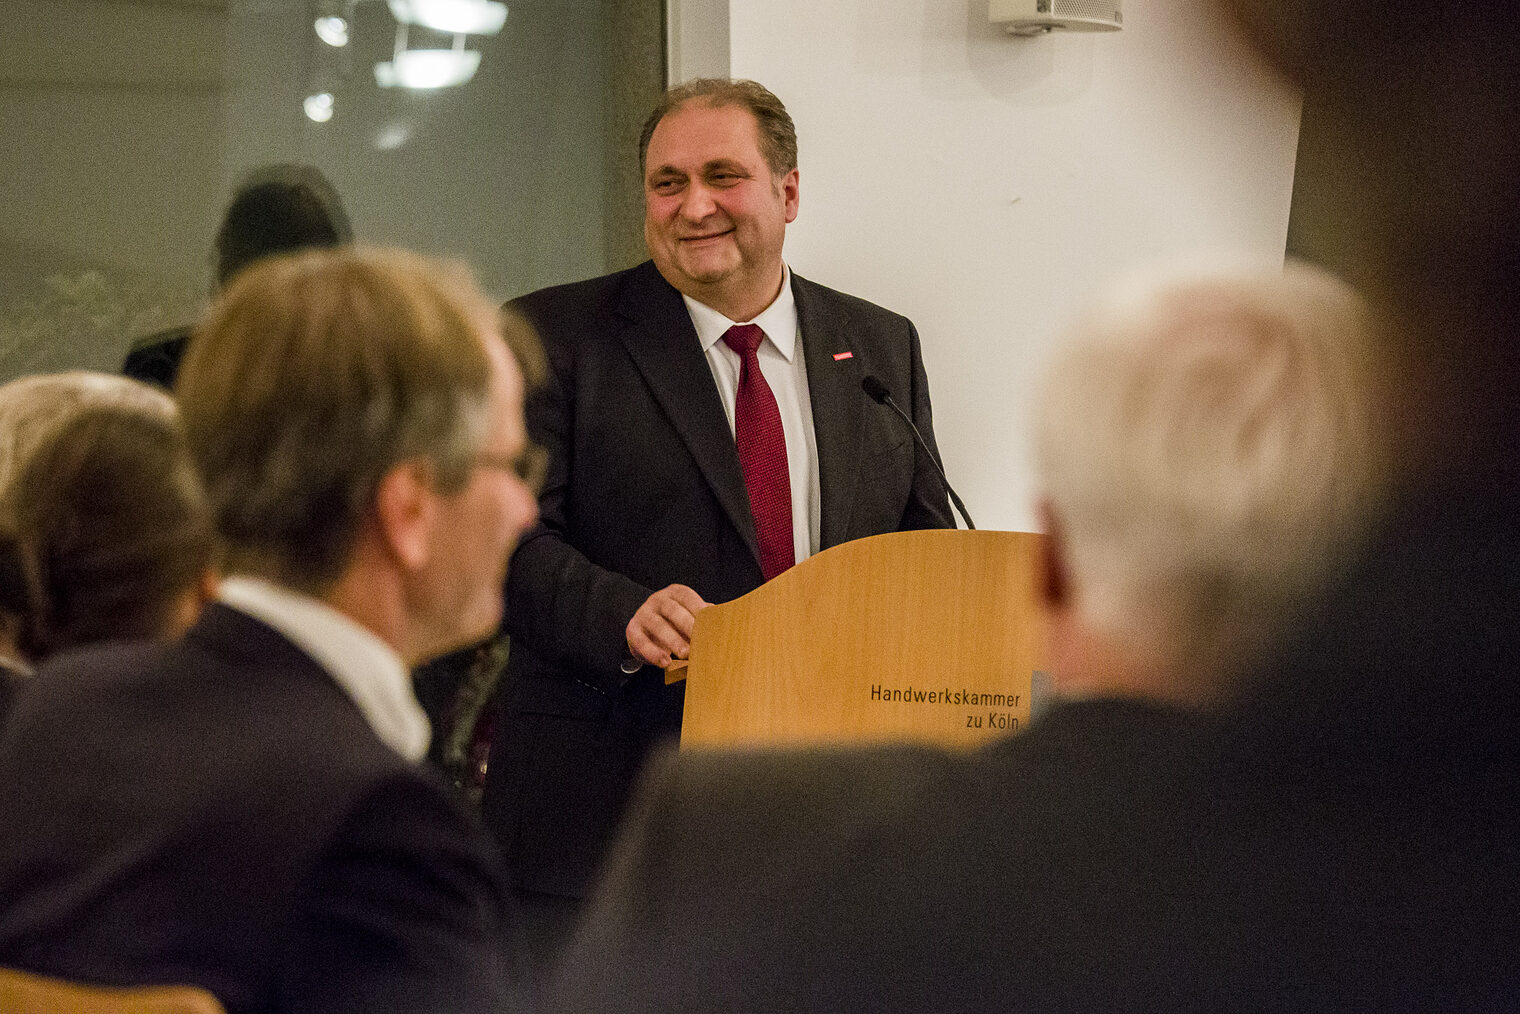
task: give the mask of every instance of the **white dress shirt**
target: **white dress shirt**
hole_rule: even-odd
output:
[[[817,551],[819,543],[819,515],[818,460],[799,319],[791,286],[789,269],[784,266],[783,282],[778,297],[752,321],[731,321],[721,313],[683,294],[683,298],[703,349],[727,417],[731,435],[735,433],[735,408],[742,363],[740,356],[720,339],[735,324],[757,324],[766,336],[756,351],[761,371],[776,400],[785,438],[790,485],[796,562],[800,562]]]
[[[345,615],[318,600],[264,580],[238,574],[222,580],[218,598],[224,604],[257,619],[278,631],[321,665],[353,701],[378,738],[402,757],[415,762],[425,757],[430,737],[430,725],[412,689],[410,673],[403,659],[381,638]]]

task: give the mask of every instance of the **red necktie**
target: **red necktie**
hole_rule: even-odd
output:
[[[741,371],[735,406],[736,445],[756,527],[763,576],[767,581],[795,564],[791,494],[784,433],[777,402],[760,369],[756,350],[766,335],[757,324],[735,325],[723,335],[723,341],[741,357]]]

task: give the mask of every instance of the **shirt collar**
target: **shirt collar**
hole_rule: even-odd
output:
[[[318,662],[355,704],[377,737],[401,756],[415,763],[425,756],[430,736],[428,719],[416,699],[406,663],[384,640],[352,619],[320,601],[265,580],[237,574],[222,580],[218,598],[225,604],[269,625]]]
[[[684,294],[682,296],[697,333],[702,348],[705,354],[720,340],[730,327],[742,323],[759,324],[767,337],[787,361],[791,362],[795,353],[798,322],[795,300],[791,285],[789,268],[783,263],[783,280],[779,294],[771,304],[751,321],[742,322],[732,321],[718,311]]]

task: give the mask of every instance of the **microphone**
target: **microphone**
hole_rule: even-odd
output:
[[[952,503],[959,512],[969,530],[975,530],[975,526],[962,501],[950,485],[943,469],[912,420],[893,400],[889,390],[883,382],[874,375],[869,374],[862,378],[861,386],[864,392],[876,402],[890,408],[909,428],[919,448],[928,458],[942,482]]]

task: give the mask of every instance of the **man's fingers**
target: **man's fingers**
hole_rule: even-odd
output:
[[[672,585],[653,594],[640,607],[628,624],[626,638],[631,653],[643,662],[665,667],[672,657],[683,659],[689,654],[689,640],[695,623],[695,613],[707,605],[693,589],[683,585]]]
[[[673,624],[661,616],[653,616],[648,618],[639,631],[644,639],[661,658],[675,657],[684,659],[689,650],[689,639]]]
[[[676,584],[668,587],[659,593],[655,597],[668,596],[668,601],[684,610],[686,614],[694,620],[695,614],[708,605],[694,590],[684,585]]]
[[[642,664],[650,664],[665,668],[671,659],[669,652],[662,649],[640,630],[635,630],[630,626],[627,638],[630,656]]]

